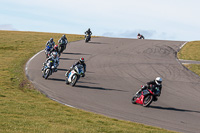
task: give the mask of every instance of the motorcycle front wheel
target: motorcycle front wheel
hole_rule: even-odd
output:
[[[135,96],[134,95],[131,101],[133,104],[136,104],[137,97]]]
[[[71,86],[73,86],[71,87],[75,86],[76,83],[78,78],[76,74],[72,76]]]
[[[44,73],[44,78],[47,79],[49,77],[50,71],[49,69],[46,69]]]
[[[66,83],[68,86],[69,83],[68,78],[66,78]]]

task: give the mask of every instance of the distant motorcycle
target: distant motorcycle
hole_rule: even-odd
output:
[[[141,36],[137,36],[138,39],[145,39],[143,35],[139,35]]]
[[[90,41],[91,37],[89,34],[86,34],[85,37],[85,41],[86,43]]]
[[[136,104],[140,104],[145,107],[149,106],[152,102],[153,101],[157,101],[157,96],[161,95],[160,94],[160,90],[157,90],[153,91],[149,89],[145,89],[145,91],[144,89],[138,97],[138,95],[134,95],[132,99],[132,103],[134,104],[138,103]]]
[[[46,79],[53,73],[55,68],[54,69],[53,62],[54,61],[50,60],[48,62],[43,64],[42,73],[42,77]]]
[[[66,77],[66,84],[71,84],[71,86],[75,86],[75,85],[82,75],[83,78],[85,76],[84,71],[83,65],[77,64],[79,65],[75,66],[73,70],[69,72],[68,76],[67,77],[68,70],[65,75]]]

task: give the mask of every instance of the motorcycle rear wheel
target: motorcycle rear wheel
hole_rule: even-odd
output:
[[[152,95],[148,95],[144,97],[143,104],[144,107],[148,107],[152,102],[153,100],[153,96]]]

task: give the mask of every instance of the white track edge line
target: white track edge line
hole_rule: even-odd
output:
[[[34,56],[30,58],[26,64],[25,71],[27,77],[28,75],[28,66],[31,61],[39,54],[45,50],[42,50],[40,51],[34,55]],[[75,108],[77,108],[73,106],[62,102],[53,98],[49,97],[50,99],[57,102],[69,107]],[[31,82],[33,83],[32,80]]]

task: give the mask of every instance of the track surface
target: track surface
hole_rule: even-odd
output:
[[[176,53],[184,42],[170,41],[141,40],[131,39],[103,38],[93,38],[91,42],[87,43],[83,41],[72,42],[68,44],[67,49],[61,56],[60,61],[60,65],[57,73],[53,73],[48,80],[43,79],[41,71],[42,64],[45,60],[45,56],[43,52],[34,57],[27,65],[27,76],[39,90],[46,94],[49,97],[78,108],[116,118],[156,126],[167,129],[183,132],[200,132],[200,78],[183,67],[176,58]],[[153,102],[150,107],[146,108],[139,105],[135,105],[131,103],[131,99],[134,93],[139,89],[141,85],[157,77],[160,76],[163,78],[163,88],[162,93],[157,102]],[[86,77],[79,80],[75,87],[71,87],[65,84],[65,72],[72,64],[81,57],[86,59],[87,68]]]

